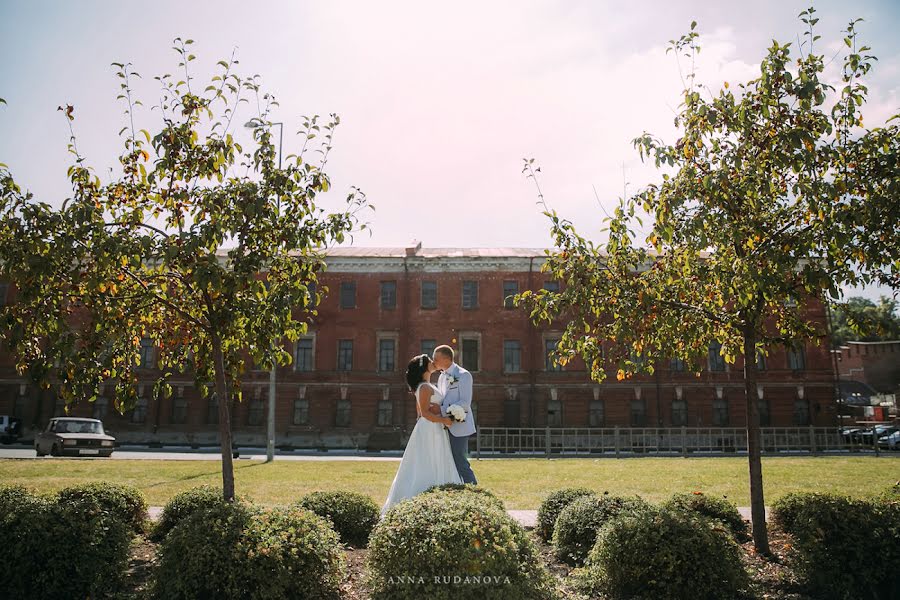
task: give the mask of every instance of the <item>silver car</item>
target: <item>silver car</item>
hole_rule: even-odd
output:
[[[38,456],[49,454],[53,456],[110,456],[115,446],[115,438],[105,433],[102,422],[96,419],[65,417],[52,418],[46,429],[35,436],[35,449]]]

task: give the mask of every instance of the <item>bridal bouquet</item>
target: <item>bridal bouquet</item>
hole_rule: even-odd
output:
[[[457,404],[453,404],[448,407],[447,411],[448,415],[456,421],[461,422],[465,421],[466,417],[466,412],[464,408]]]

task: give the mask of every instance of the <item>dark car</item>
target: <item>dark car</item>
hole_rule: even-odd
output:
[[[859,436],[862,443],[869,446],[873,445],[873,438],[876,440],[882,437],[889,435],[899,430],[896,426],[888,425],[878,425],[860,433]]]
[[[21,435],[21,420],[15,417],[4,415],[0,415],[0,443],[8,444],[17,441]]]
[[[52,418],[46,429],[35,436],[35,449],[38,456],[44,456],[48,454],[55,456],[110,456],[114,450],[115,438],[105,433],[102,422],[96,419],[65,417]]]

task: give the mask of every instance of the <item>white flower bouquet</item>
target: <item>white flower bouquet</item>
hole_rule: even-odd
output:
[[[464,408],[457,404],[453,404],[448,407],[447,412],[449,416],[457,422],[461,422],[465,421],[466,417],[466,412]]]

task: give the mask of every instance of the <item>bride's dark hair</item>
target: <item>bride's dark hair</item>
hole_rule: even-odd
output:
[[[405,374],[407,384],[410,391],[414,393],[419,384],[423,381],[422,376],[428,369],[428,365],[431,359],[427,354],[422,354],[412,358],[408,364]]]

